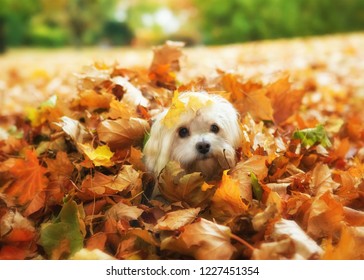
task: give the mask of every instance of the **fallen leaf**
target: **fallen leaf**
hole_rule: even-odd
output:
[[[15,198],[16,198],[18,204],[24,205],[30,202],[36,195],[44,190],[47,186],[48,180],[46,176],[47,169],[39,164],[37,156],[34,151],[30,150],[25,150],[25,159],[17,159],[13,167],[9,170],[11,174],[15,177],[15,180],[5,191],[6,194]]]
[[[106,217],[111,217],[116,220],[116,221],[121,219],[132,220],[137,220],[139,216],[143,213],[143,210],[135,206],[130,206],[125,204],[121,202],[119,202],[110,208],[106,213]]]
[[[200,220],[192,224],[185,226],[183,231],[178,238],[168,238],[162,241],[161,246],[162,251],[166,249],[179,252],[183,254],[188,254],[197,259],[212,260],[217,259],[222,260],[231,259],[236,250],[234,246],[231,244],[230,239],[231,232],[229,227],[223,226],[201,218]]]
[[[211,206],[211,210],[214,216],[218,219],[223,219],[226,217],[234,217],[242,214],[249,208],[242,200],[240,195],[240,191],[239,182],[228,175],[226,170],[224,172],[220,186],[217,188],[211,200],[212,204]]]
[[[311,236],[315,238],[326,237],[333,234],[339,230],[340,230],[342,221],[344,220],[343,205],[337,201],[335,199],[333,195],[329,190],[320,196],[314,199],[308,213],[309,213],[307,224],[307,233]]]
[[[320,124],[314,128],[308,128],[301,130],[295,131],[293,135],[293,139],[300,139],[302,143],[306,148],[312,146],[316,144],[320,144],[324,147],[330,147],[331,143],[328,137],[323,125]]]
[[[198,172],[187,174],[180,166],[177,162],[171,161],[166,166],[162,171],[159,177],[158,181],[159,185],[159,189],[162,195],[171,202],[175,202],[182,201],[186,203],[192,207],[198,207],[204,205],[208,202],[214,191],[214,188],[211,186],[207,189],[202,174]]]
[[[293,259],[297,260],[308,259],[314,259],[319,257],[323,252],[321,248],[317,245],[315,241],[310,238],[297,224],[297,222],[283,219],[275,223],[273,230],[269,237],[276,241],[272,244],[267,243],[262,245],[260,249],[253,251],[253,259]]]
[[[64,204],[58,216],[54,221],[47,223],[43,223],[40,233],[40,244],[44,249],[47,254],[51,259],[55,259],[66,258],[72,255],[78,251],[83,248],[83,236],[81,230],[81,225],[79,219],[79,213],[77,205],[73,200],[70,200]]]
[[[289,81],[289,75],[286,76],[278,79],[278,80],[267,86],[268,96],[270,98],[273,110],[273,121],[279,124],[285,121],[296,112],[297,112],[301,104],[302,99],[304,95],[304,90],[292,89],[292,86]]]
[[[155,229],[160,230],[171,230],[169,231],[177,230],[184,226],[193,222],[196,218],[201,209],[199,208],[189,208],[187,209],[179,210],[167,213],[166,215],[162,217],[157,221],[157,226],[156,224]]]
[[[176,89],[176,76],[175,72],[180,70],[179,60],[182,55],[181,49],[185,44],[181,42],[177,42],[167,41],[164,45],[154,48],[154,54],[153,59],[151,65],[149,69],[149,77],[153,83],[154,83],[158,86],[162,86],[171,89]]]
[[[111,159],[114,154],[107,145],[99,146],[95,149],[93,148],[91,144],[87,143],[83,144],[79,143],[78,146],[81,151],[92,161],[95,166],[106,166],[106,167],[114,165],[114,162],[111,161]]]
[[[125,148],[134,145],[141,144],[143,140],[145,133],[149,131],[150,127],[147,121],[139,118],[132,118],[128,119],[108,120],[103,121],[99,124],[97,128],[97,132],[99,139],[107,144],[113,150]]]
[[[91,135],[90,135],[82,124],[78,121],[70,118],[66,116],[62,116],[64,117],[61,117],[61,122],[57,123],[57,125],[61,127],[64,132],[73,140],[75,144],[82,143],[86,142],[86,141],[91,139]]]

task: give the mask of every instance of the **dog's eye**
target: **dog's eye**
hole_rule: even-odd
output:
[[[219,128],[216,124],[212,124],[210,128],[210,131],[213,133],[217,134],[218,133],[220,129]]]
[[[178,132],[180,138],[184,138],[188,136],[189,136],[189,130],[185,127],[181,127]]]

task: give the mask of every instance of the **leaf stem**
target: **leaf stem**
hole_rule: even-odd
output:
[[[233,239],[239,242],[244,245],[252,251],[253,251],[257,248],[254,247],[246,241],[238,236],[232,233],[230,235],[232,239]]]

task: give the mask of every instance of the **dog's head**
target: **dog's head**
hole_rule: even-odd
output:
[[[170,108],[158,115],[152,127],[149,140],[148,140],[144,149],[145,160],[147,168],[158,175],[168,162],[173,160],[179,162],[184,169],[188,172],[201,172],[207,179],[211,179],[220,174],[222,170],[227,169],[234,166],[236,162],[236,148],[241,144],[241,131],[238,114],[231,103],[220,96],[206,93],[207,92],[185,92],[174,97]]]

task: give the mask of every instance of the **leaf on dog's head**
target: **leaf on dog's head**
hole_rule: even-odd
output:
[[[183,170],[177,162],[171,161],[166,166],[162,171],[159,177],[159,187],[160,191],[165,198],[172,202],[182,201],[188,204],[189,206],[194,207],[205,205],[208,202],[214,191],[213,187],[208,188],[201,173],[197,172],[192,173],[188,174]]]
[[[229,227],[223,226],[201,218],[200,220],[192,224],[185,226],[181,235],[177,238],[173,237],[169,237],[163,240],[161,244],[161,248],[162,250],[166,249],[188,255],[200,260],[230,259],[236,250],[236,249],[230,242],[231,231]]]
[[[174,124],[178,121],[180,117],[186,110],[186,104],[179,99],[179,94],[176,90],[173,97],[171,106],[163,120],[164,125],[169,128],[173,127]]]
[[[196,112],[201,108],[211,106],[213,103],[213,101],[207,98],[202,98],[193,95],[189,96],[187,100],[182,100],[179,96],[179,92],[175,90],[174,96],[172,100],[172,104],[166,115],[163,120],[164,125],[169,128],[173,127],[175,124],[179,122],[181,115],[189,111]]]

